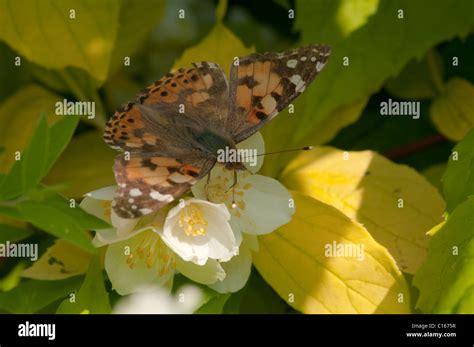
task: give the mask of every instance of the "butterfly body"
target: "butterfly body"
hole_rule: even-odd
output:
[[[129,159],[122,154],[117,157],[114,168],[118,189],[113,204],[114,211],[123,218],[135,218],[153,212],[177,198],[208,173],[218,160],[219,150],[236,150],[236,145],[256,132],[299,95],[323,68],[330,54],[330,48],[324,45],[310,45],[281,53],[255,53],[245,57],[239,57],[239,65],[232,65],[229,80],[219,65],[209,62],[194,63],[192,68],[182,68],[173,73],[169,73],[149,87],[132,102],[126,103],[107,123],[104,139],[109,146],[129,153]],[[225,167],[230,170],[245,170],[244,164],[239,161],[224,161]]]

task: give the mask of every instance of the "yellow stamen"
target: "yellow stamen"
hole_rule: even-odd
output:
[[[187,206],[180,211],[179,220],[179,226],[183,229],[187,236],[199,236],[207,234],[208,221],[203,217],[202,211],[200,207],[194,204]]]

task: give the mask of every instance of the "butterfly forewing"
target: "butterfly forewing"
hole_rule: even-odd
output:
[[[238,59],[238,65],[232,65],[230,75],[230,95],[229,114],[227,126],[235,142],[238,143],[250,136],[257,131],[303,92],[325,65],[330,54],[329,46],[322,45],[309,45],[300,48],[280,53],[271,52],[262,54],[256,53]]]

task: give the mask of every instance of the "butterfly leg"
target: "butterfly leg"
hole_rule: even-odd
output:
[[[237,172],[235,168],[234,167],[234,172],[233,170],[234,176],[234,181],[232,187],[232,202],[231,206],[233,209],[237,207],[235,200],[235,187],[237,183]]]
[[[208,189],[211,178],[211,172],[210,170],[207,176],[206,185],[205,191],[206,193],[206,199],[209,201]]]

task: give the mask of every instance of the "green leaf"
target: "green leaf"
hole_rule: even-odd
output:
[[[64,149],[71,138],[78,122],[78,117],[73,117],[69,116],[57,122],[49,129],[46,122],[46,115],[41,116],[37,127],[32,137],[31,141],[22,158],[15,163],[11,171],[1,183],[0,188],[0,198],[5,199],[12,199],[36,187],[41,180],[46,174]]]
[[[94,216],[88,214],[78,206],[74,208],[69,208],[69,202],[59,196],[54,196],[42,201],[25,201],[18,204],[19,209],[24,218],[36,226],[46,231],[59,238],[62,238],[71,242],[88,252],[95,253],[96,249],[92,246],[90,237],[85,234],[84,229],[98,229],[105,228],[109,225]]]
[[[0,172],[5,173],[9,172],[15,162],[15,152],[23,152],[30,142],[37,125],[39,116],[43,113],[48,114],[48,125],[60,119],[60,116],[55,115],[55,104],[59,99],[59,97],[35,85],[29,85],[4,101],[0,107],[0,145],[6,149],[0,156]]]
[[[302,145],[314,130],[340,106],[352,104],[377,91],[388,77],[398,74],[406,63],[414,57],[421,58],[428,49],[437,43],[457,35],[467,35],[474,22],[474,17],[467,14],[473,11],[471,2],[448,3],[436,0],[436,6],[430,0],[416,1],[405,0],[395,1],[387,1],[379,5],[375,13],[367,18],[366,23],[350,33],[344,34],[343,24],[337,18],[345,1],[318,2],[307,0],[297,0],[296,5],[295,29],[300,31],[302,36],[302,44],[319,42],[329,44],[333,52],[328,64],[313,85],[306,90],[302,97],[306,100],[303,108],[294,107],[297,119],[289,117],[285,119],[281,118],[274,121],[275,127],[286,128],[288,133],[293,134],[287,141],[281,141],[281,146],[290,147]],[[398,9],[404,9],[404,19],[398,19],[397,14]],[[349,57],[349,66],[343,66],[343,57]]]
[[[445,172],[447,167],[447,163],[439,163],[431,166],[421,172],[424,177],[435,187],[440,191],[438,192],[442,192],[442,185],[441,180]]]
[[[218,314],[223,313],[223,310],[225,305],[229,299],[231,295],[230,293],[226,294],[219,294],[215,296],[208,301],[206,303],[199,307],[199,309],[195,311],[195,313],[200,314]]]
[[[104,314],[111,313],[111,308],[108,294],[105,288],[103,276],[99,259],[96,255],[91,262],[83,283],[79,291],[76,296],[75,301],[71,302],[69,299],[65,299],[58,308],[57,313],[64,314],[77,314],[81,313],[100,314]]]
[[[124,67],[124,57],[131,57],[143,42],[152,29],[157,25],[164,14],[166,4],[166,0],[120,0],[121,6],[120,5],[119,24],[117,38],[112,54],[109,75],[114,74],[119,68]]]
[[[474,195],[474,130],[471,130],[461,142],[453,149],[453,153],[450,157],[446,171],[442,179],[444,193],[447,204],[447,211],[451,212],[458,205],[468,198],[470,195]]]
[[[0,244],[4,243],[7,241],[14,242],[19,241],[28,237],[32,234],[32,231],[20,228],[7,224],[0,224]]]
[[[38,184],[44,171],[49,143],[48,128],[45,116],[41,114],[38,125],[29,145],[23,156],[22,160],[19,162],[22,168],[22,192],[28,191]]]
[[[69,66],[73,66],[84,69],[92,76],[101,81],[106,80],[110,58],[117,33],[120,3],[114,0],[92,1],[71,0],[67,1],[54,0],[46,2],[40,0],[20,1],[5,0],[0,3],[0,38],[7,42],[11,47],[29,60],[48,68],[59,69]],[[71,18],[73,10],[76,18]]]
[[[254,268],[246,286],[242,291],[242,296],[240,300],[239,310],[238,313],[251,314],[275,314],[288,313],[292,308],[268,285],[257,271]],[[229,305],[226,305],[225,309],[229,309]],[[230,299],[228,303],[232,303]]]
[[[0,215],[2,215],[10,217],[14,219],[20,220],[24,219],[20,212],[16,207],[4,206],[0,206]]]
[[[83,277],[78,276],[72,278],[56,281],[46,281],[28,280],[21,283],[16,287],[8,292],[0,293],[0,309],[15,314],[29,314],[34,313],[54,302],[76,291],[80,284]]]
[[[454,141],[460,141],[474,126],[474,86],[468,81],[461,78],[452,78],[446,85],[444,91],[431,103],[430,114],[431,118],[435,126],[441,134]]]
[[[447,221],[438,226],[430,233],[434,235],[430,243],[429,255],[425,264],[420,268],[413,281],[414,285],[420,289],[420,296],[416,306],[426,313],[474,313],[474,307],[474,216],[474,197],[470,197],[454,209]]]
[[[69,145],[44,179],[43,183],[49,185],[61,183],[67,185],[63,192],[65,195],[78,198],[89,192],[105,186],[114,185],[115,181],[113,174],[112,167],[117,152],[111,149],[104,144],[101,133],[97,131],[91,131],[74,137]]]
[[[408,63],[397,77],[389,79],[384,87],[390,94],[400,99],[411,100],[417,100],[421,99],[432,98],[442,91],[444,86],[442,78],[443,72],[443,67],[441,58],[437,52],[431,49],[421,61],[413,59]]]
[[[41,177],[44,177],[49,171],[61,154],[65,149],[72,137],[79,121],[79,117],[72,116],[68,116],[63,119],[57,122],[50,127],[49,132],[49,142],[44,169]]]

